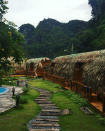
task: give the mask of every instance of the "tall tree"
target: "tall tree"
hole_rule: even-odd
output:
[[[2,20],[3,16],[7,11],[8,7],[6,6],[8,2],[5,0],[0,0],[0,23]]]
[[[23,57],[22,45],[24,42],[24,38],[22,34],[17,31],[18,30],[14,28],[14,24],[11,24],[11,22],[7,22],[10,24],[6,24],[1,20],[0,25],[0,80],[4,74],[9,71],[9,70],[11,66],[11,62],[10,58],[12,58],[16,63],[20,63],[22,61]],[[0,15],[2,20],[3,16],[3,14],[5,14],[7,9],[9,9],[6,6],[7,2],[3,0],[0,0]]]
[[[89,0],[89,4],[91,5],[92,9],[92,15],[94,19],[95,17],[96,21],[101,15],[105,15],[105,0]]]

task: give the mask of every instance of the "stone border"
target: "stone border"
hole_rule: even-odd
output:
[[[4,87],[5,89],[5,87],[9,89],[9,91],[3,94],[0,94],[0,113],[2,113],[9,110],[10,109],[16,106],[16,102],[15,101],[12,97],[12,90],[13,86],[1,85]],[[15,89],[15,93],[16,95],[19,94],[23,93],[23,91],[21,87],[15,87],[14,85]]]

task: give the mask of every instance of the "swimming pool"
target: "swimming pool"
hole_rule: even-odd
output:
[[[0,94],[3,94],[9,91],[9,89],[4,87],[0,87]]]

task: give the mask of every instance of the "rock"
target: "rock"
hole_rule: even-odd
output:
[[[55,91],[52,93],[57,93],[57,91]]]
[[[81,110],[82,111],[86,114],[90,114],[88,115],[95,114],[87,107],[82,107],[80,108]]]
[[[65,91],[61,89],[60,92],[64,92]]]
[[[67,115],[72,114],[72,111],[69,109],[64,109],[61,113],[61,115]]]

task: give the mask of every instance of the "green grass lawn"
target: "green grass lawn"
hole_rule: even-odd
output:
[[[30,86],[37,87],[38,88],[42,88],[48,90],[53,93],[54,92],[59,92],[62,88],[61,89],[60,85],[50,82],[46,80],[40,79],[31,79],[33,80],[29,80],[29,82],[28,82]]]
[[[66,109],[71,109],[72,111],[72,115],[60,116],[60,120],[61,130],[64,131],[105,131],[105,125],[102,125],[99,120],[96,116],[96,114],[94,111],[94,115],[87,115],[83,113],[80,109],[80,105],[82,104],[86,104],[86,101],[84,99],[80,98],[80,96],[75,94],[71,91],[65,91],[67,90],[62,91],[62,88],[56,84],[53,83],[48,81],[45,81],[41,79],[35,79],[37,80],[33,80],[29,81],[29,84],[32,86],[41,87],[39,88],[44,88],[52,92],[53,95],[52,95],[51,99],[61,110]]]
[[[34,100],[38,95],[39,97],[39,93],[36,91],[32,89],[31,88],[27,94],[23,94],[21,95],[21,99],[27,99],[27,103],[25,104],[21,104],[19,109],[13,108],[15,109],[11,109],[11,110],[6,112],[2,114],[0,114],[0,131],[27,131],[27,124],[29,121],[30,120],[36,116],[40,111],[40,109],[38,105],[36,104],[35,104]]]
[[[52,94],[51,100],[62,110],[65,109],[70,109],[72,110],[72,114],[70,115],[60,116],[59,119],[60,119],[61,131],[105,131],[105,125],[102,125],[99,120],[100,119],[96,117],[96,114],[94,110],[95,115],[87,115],[83,113],[80,109],[81,104],[82,105],[86,105],[87,104],[86,100],[77,95],[71,91],[63,90],[60,86],[49,81],[45,81],[41,79],[28,79],[29,81],[29,85],[31,88],[31,86],[39,88],[42,88],[50,91]],[[33,89],[30,89],[27,95],[23,94],[21,96],[22,100],[27,99],[28,102],[24,104],[21,104],[21,108],[19,109],[12,109],[9,111],[2,114],[0,114],[0,131],[27,131],[27,126],[28,121],[35,117],[40,111],[40,109],[38,105],[34,102],[34,100],[38,95],[39,97],[39,93]]]

